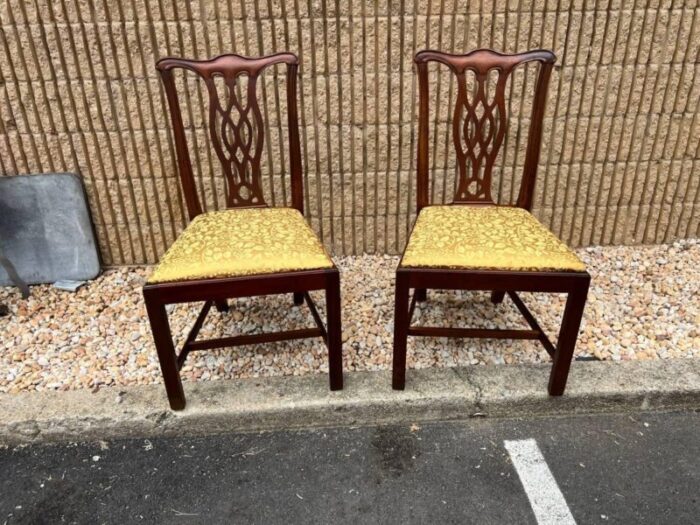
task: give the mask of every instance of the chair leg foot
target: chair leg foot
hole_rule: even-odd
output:
[[[416,299],[417,302],[425,302],[427,299],[427,290],[425,289],[415,289],[415,292],[414,292]]]
[[[329,381],[331,390],[342,390],[343,386],[342,351],[342,331],[341,308],[340,281],[339,272],[335,271],[330,273],[328,278],[326,292],[327,330],[327,343],[329,354]]]
[[[215,302],[216,307],[218,311],[222,313],[230,311],[229,310],[229,306],[227,300],[220,300]]]
[[[586,301],[589,284],[588,280],[584,284],[569,293],[567,299],[554,357],[554,361],[549,380],[548,391],[551,396],[561,396],[565,391],[569,370],[571,364]]]
[[[496,290],[491,293],[491,302],[494,304],[499,304],[503,302],[505,295],[505,291],[500,291]]]
[[[401,390],[405,389],[406,356],[407,349],[409,296],[408,278],[407,274],[397,272],[396,279],[395,304],[394,329],[393,356],[392,387],[395,390]]]
[[[303,305],[304,301],[304,293],[302,292],[294,292],[293,295],[293,304],[297,306]]]
[[[184,409],[186,405],[186,401],[177,364],[177,360],[167,316],[165,305],[145,298],[147,312],[158,356],[168,398],[170,406],[174,410],[180,410]]]

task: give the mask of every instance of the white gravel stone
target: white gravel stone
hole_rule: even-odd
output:
[[[0,319],[0,393],[53,389],[59,390],[161,382],[161,376],[140,291],[149,268],[123,268],[108,271],[74,293],[58,290],[49,285],[33,286],[31,298],[23,301],[14,288],[0,288],[0,302],[8,304],[11,314]],[[686,240],[671,245],[624,247],[591,247],[578,250],[593,278],[576,355],[606,360],[700,358],[700,240]],[[388,369],[391,365],[393,318],[393,281],[397,256],[335,257],[342,274],[344,363],[345,371]],[[192,353],[182,371],[184,380],[198,380],[325,373],[327,369],[326,349],[320,338]],[[535,363],[550,360],[538,342],[429,338],[409,338],[408,366],[414,368],[493,364]],[[314,326],[307,307],[293,307],[291,295],[231,300],[231,312],[222,314],[212,309],[199,338]],[[523,327],[527,326],[508,298],[499,306],[492,305],[487,292],[429,292],[429,300],[417,306],[413,323],[450,326],[497,327]],[[564,305],[564,295],[520,294],[554,341]],[[168,307],[176,345],[181,345],[201,306],[187,304]],[[324,313],[323,293],[312,293],[323,317]]]

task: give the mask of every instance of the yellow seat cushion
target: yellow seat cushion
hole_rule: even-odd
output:
[[[220,278],[328,268],[334,267],[332,261],[317,237],[298,210],[291,208],[250,208],[246,209],[232,209],[201,214],[192,221],[164,255],[147,282],[151,284],[211,278]]]
[[[517,207],[452,205],[426,207],[420,212],[402,259],[401,267],[504,270],[525,271],[585,271],[585,265],[568,247],[526,210]]]

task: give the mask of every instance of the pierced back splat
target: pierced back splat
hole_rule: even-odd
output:
[[[264,124],[256,92],[258,78],[268,66],[280,63],[287,64],[287,92],[292,206],[303,212],[303,200],[301,170],[301,160],[296,103],[296,78],[298,62],[296,56],[290,53],[280,53],[260,58],[250,58],[232,54],[220,56],[210,60],[191,60],[175,58],[163,58],[156,65],[164,84],[169,104],[178,158],[178,165],[190,219],[201,213],[201,205],[197,196],[176,87],[173,76],[173,69],[178,68],[189,70],[197,74],[205,84],[208,95],[208,126],[213,148],[220,162],[226,183],[226,207],[250,207],[267,206],[263,194],[261,179],[261,160],[264,142]]]
[[[507,130],[508,118],[506,107],[505,90],[510,74],[520,64],[536,61],[541,64],[537,81],[524,170],[517,206],[530,210],[540,149],[542,121],[547,88],[552,66],[557,58],[550,51],[540,50],[508,55],[485,49],[480,49],[464,55],[456,55],[428,50],[419,52],[414,59],[418,68],[420,95],[418,155],[417,170],[418,178],[417,191],[418,211],[429,204],[428,141],[429,114],[428,109],[429,89],[427,64],[432,61],[447,65],[457,78],[457,93],[452,122],[452,131],[457,163],[458,175],[454,204],[494,204],[491,192],[492,172]]]
[[[256,206],[265,204],[260,183],[260,164],[264,141],[263,120],[256,98],[257,76],[248,77],[244,72],[237,75],[216,73],[211,79],[205,81],[209,96],[209,129],[214,149],[221,163],[227,183],[227,206],[233,207],[242,206]],[[243,96],[238,97],[237,88],[242,91]],[[247,82],[240,81],[247,77]]]
[[[470,95],[467,85],[467,71],[457,72],[457,97],[453,117],[453,141],[455,147],[459,172],[458,185],[454,202],[493,201],[490,190],[492,169],[504,138],[507,125],[507,118],[504,95],[505,87],[509,72],[496,71],[496,94],[489,93],[488,78],[493,69],[484,74],[476,73],[474,77],[475,88]]]

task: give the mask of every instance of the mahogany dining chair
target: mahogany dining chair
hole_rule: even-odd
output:
[[[301,153],[296,99],[298,59],[294,54],[286,52],[258,58],[227,54],[208,60],[165,58],[156,62],[167,96],[176,150],[179,174],[190,223],[163,256],[142,290],[171,409],[182,410],[186,403],[179,370],[191,351],[314,337],[322,337],[328,347],[330,388],[337,391],[343,387],[340,288],[339,271],[304,217]],[[263,118],[257,95],[258,81],[266,68],[278,64],[286,65],[287,113],[291,207],[269,207],[264,199],[261,171],[261,159],[265,137]],[[212,306],[224,312],[228,309],[227,298],[291,293],[296,306],[306,301],[317,327],[198,340],[197,336]],[[179,68],[203,82],[208,94],[208,134],[226,186],[226,210],[203,212],[193,171],[174,73]],[[205,303],[179,353],[175,351],[166,309],[167,304],[200,301]],[[325,290],[327,322],[325,326],[309,293],[313,290]]]
[[[506,55],[484,48],[465,54],[451,54],[429,50],[418,52],[415,57],[419,83],[419,101],[417,171],[417,218],[396,273],[395,292],[395,313],[392,384],[394,389],[404,389],[408,336],[532,339],[539,340],[553,360],[548,389],[550,395],[558,396],[564,392],[591,279],[584,264],[570,249],[531,214],[540,147],[547,88],[556,57],[551,51],[539,50]],[[507,293],[531,329],[466,328],[410,325],[417,302],[427,300],[427,289],[466,290],[491,290],[491,300],[497,305]],[[522,177],[516,203],[498,205],[491,190],[492,175],[508,126],[506,87],[515,67],[534,62],[538,68]],[[447,67],[456,78],[457,93],[451,119],[452,134],[456,163],[456,189],[453,201],[450,205],[432,205],[429,201],[429,66],[432,61]],[[568,294],[557,344],[551,342],[519,295],[518,291]],[[415,290],[409,302],[409,289]]]

